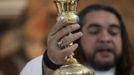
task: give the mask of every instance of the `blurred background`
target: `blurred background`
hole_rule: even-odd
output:
[[[0,75],[19,75],[19,73],[25,64],[30,60],[38,56],[39,56],[45,51],[46,47],[46,38],[50,28],[55,24],[56,20],[57,13],[56,8],[53,2],[53,0],[0,0]],[[78,7],[78,11],[79,11],[86,6],[90,4],[100,3],[103,4],[110,5],[117,9],[123,16],[128,32],[130,39],[132,44],[134,44],[134,24],[134,9],[133,11],[134,4],[134,0],[80,0],[79,3]]]

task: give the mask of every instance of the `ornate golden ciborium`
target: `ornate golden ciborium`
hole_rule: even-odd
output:
[[[79,22],[79,18],[76,14],[77,4],[78,4],[78,0],[54,0],[54,4],[55,2],[59,15],[58,13],[57,21],[60,20],[66,19],[68,23],[68,25],[75,23],[78,23]],[[54,72],[54,75],[94,75],[94,72],[91,71],[87,68],[81,64],[79,64],[77,60],[73,57],[74,55],[74,53],[71,54],[71,55],[67,57],[66,63]],[[74,43],[69,44],[71,45]],[[69,36],[71,34],[70,32]]]

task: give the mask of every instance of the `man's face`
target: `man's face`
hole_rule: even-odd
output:
[[[87,63],[91,65],[94,69],[99,70],[107,70],[114,66],[116,62],[117,62],[121,55],[122,51],[122,42],[121,38],[120,25],[118,20],[116,16],[113,14],[109,12],[103,11],[94,11],[96,12],[91,12],[87,14],[86,15],[86,16],[83,23],[84,23],[84,25],[82,29],[83,35],[81,39],[80,38],[82,48],[83,48]]]

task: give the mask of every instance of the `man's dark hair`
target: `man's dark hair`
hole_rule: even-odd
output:
[[[116,71],[115,75],[131,75],[133,67],[134,62],[133,61],[133,53],[134,55],[133,49],[130,43],[130,41],[128,37],[128,36],[123,20],[121,16],[115,9],[110,6],[98,4],[93,5],[89,6],[84,9],[79,13],[78,14],[78,15],[80,19],[79,24],[81,25],[81,29],[82,28],[84,24],[84,20],[86,15],[87,14],[92,12],[103,11],[109,12],[116,16],[119,21],[119,22],[121,26],[121,31],[122,47],[122,53],[121,57],[119,61],[116,65]],[[80,63],[82,58],[83,61],[84,60],[83,56],[85,56],[81,54],[83,54],[83,50],[82,52],[81,49],[81,45],[80,48],[77,48],[81,50],[77,50],[76,53],[76,57]],[[78,42],[79,44],[79,39]]]

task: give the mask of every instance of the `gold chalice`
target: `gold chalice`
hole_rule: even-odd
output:
[[[54,0],[54,4],[55,2],[59,15],[58,13],[57,21],[60,20],[66,19],[69,25],[70,24],[77,23],[79,22],[79,18],[76,14],[77,5],[79,0]],[[71,54],[71,55],[67,57],[66,63],[54,72],[54,75],[94,75],[94,72],[91,71],[87,68],[81,64],[79,64],[77,60],[73,57],[74,55],[74,53]],[[69,44],[71,45],[74,43]]]

